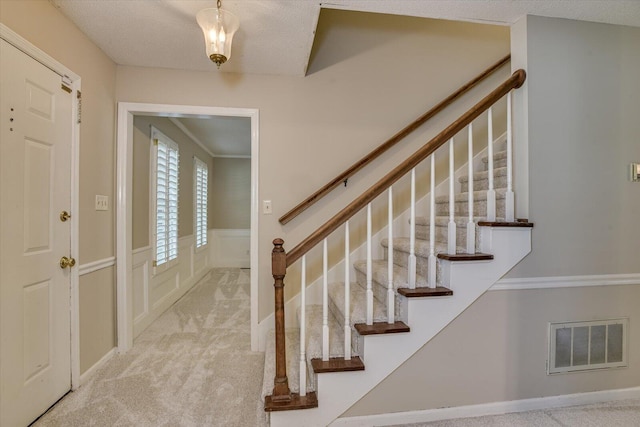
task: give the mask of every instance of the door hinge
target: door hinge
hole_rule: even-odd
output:
[[[81,92],[79,91],[77,91],[77,124],[79,124],[81,123],[82,111],[82,103]]]
[[[71,87],[72,85],[72,81],[68,76],[64,75],[62,76],[61,77],[61,88],[67,92],[67,93],[71,93],[72,91]]]

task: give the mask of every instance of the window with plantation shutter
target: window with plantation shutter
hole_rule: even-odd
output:
[[[177,258],[178,254],[178,164],[179,156],[178,145],[155,128],[152,128],[152,138],[154,146],[155,159],[154,163],[155,205],[155,266],[161,266]]]
[[[208,167],[206,163],[195,157],[194,158],[194,220],[195,228],[194,232],[195,236],[196,248],[199,248],[207,244],[207,219]]]

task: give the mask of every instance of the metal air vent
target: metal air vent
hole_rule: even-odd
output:
[[[627,367],[627,338],[628,318],[592,321],[549,323],[549,357],[547,367],[548,374],[552,374],[588,370],[623,367]]]

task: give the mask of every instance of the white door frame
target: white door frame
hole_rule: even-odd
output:
[[[79,244],[79,150],[80,124],[75,119],[78,115],[78,102],[72,102],[71,175],[71,209],[72,219],[70,223],[70,244],[71,256],[76,257],[80,263]],[[81,77],[46,53],[32,44],[5,25],[0,22],[0,37],[7,42],[61,76],[65,78],[72,90],[72,95],[81,92]],[[75,268],[70,269],[70,324],[71,346],[70,350],[71,364],[71,389],[74,390],[80,386],[80,360],[79,319],[79,275],[80,265]]]
[[[258,188],[259,132],[259,111],[255,109],[139,103],[118,102],[117,138],[117,226],[116,231],[117,299],[117,338],[118,352],[123,353],[133,347],[133,323],[132,226],[133,144],[133,115],[152,115],[168,117],[191,116],[225,116],[248,117],[251,121],[251,202],[250,271],[251,289],[251,347],[253,351],[258,351],[258,210]]]

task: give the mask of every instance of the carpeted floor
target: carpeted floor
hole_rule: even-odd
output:
[[[136,426],[186,426],[266,427],[267,423],[260,396],[265,355],[250,351],[250,286],[248,269],[212,269],[211,276],[197,285],[137,338],[133,349],[125,355],[115,355],[81,388],[67,396],[33,424],[37,427]],[[511,414],[403,425],[409,427],[618,427],[640,426],[640,399]]]
[[[398,425],[392,427],[625,427],[640,426],[640,399],[632,399],[587,405],[500,415],[461,419],[445,420],[425,423]]]
[[[210,426],[241,427],[267,425],[260,397],[264,363],[264,354],[250,351],[250,291],[249,270],[230,269],[213,269],[209,278],[202,281],[166,312],[136,339],[133,349],[126,354],[114,356],[84,385],[64,398],[35,423],[35,427],[62,426]]]

